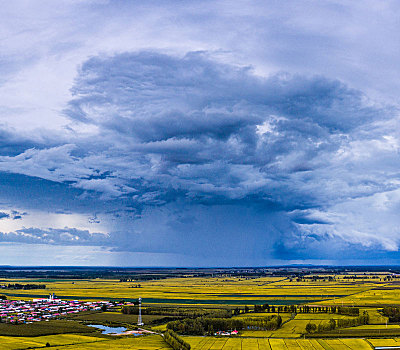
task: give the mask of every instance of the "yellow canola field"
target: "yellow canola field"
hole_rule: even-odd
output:
[[[369,341],[374,347],[387,346],[400,346],[400,338],[394,338],[392,339],[369,339]]]
[[[249,350],[328,350],[371,350],[372,348],[368,342],[363,339],[278,339],[269,339],[231,338],[192,337],[185,337],[185,340],[191,344],[192,350],[240,350],[244,349]]]
[[[379,287],[382,289],[371,289],[365,290],[361,292],[349,295],[345,297],[329,300],[323,301],[317,304],[335,305],[338,306],[357,306],[361,307],[365,306],[370,307],[382,307],[386,305],[396,305],[400,303],[400,285],[396,284],[391,284],[390,283]],[[376,321],[384,324],[384,318]],[[378,318],[380,317],[376,315]]]
[[[165,343],[161,336],[142,336],[144,337],[110,340],[96,343],[90,343],[75,345],[64,346],[59,350],[79,350],[129,350],[133,349],[138,350],[154,350],[171,349],[168,344]]]
[[[70,334],[59,334],[61,335],[56,335],[33,337],[20,337],[0,336],[0,348],[13,350],[14,349],[22,349],[40,347],[45,347],[47,342],[51,345],[56,345],[77,344],[81,345],[85,343],[95,343],[103,341],[105,339],[97,337],[85,336]]]
[[[101,297],[105,299],[134,298],[140,297],[145,298],[168,299],[213,300],[242,300],[250,306],[252,301],[271,301],[275,299],[288,300],[307,300],[311,302],[323,299],[329,299],[338,302],[340,296],[353,295],[367,291],[377,285],[370,281],[349,282],[340,280],[334,282],[324,281],[290,282],[288,278],[276,277],[265,277],[252,279],[234,278],[201,278],[189,277],[187,278],[175,278],[160,280],[129,282],[121,282],[114,280],[95,279],[91,280],[62,280],[37,282],[29,279],[29,283],[45,284],[47,288],[35,290],[4,290],[0,292],[11,296],[17,294],[22,295],[14,298],[29,298],[29,296],[42,295],[53,293],[61,297],[76,298],[97,298]],[[6,283],[28,283],[21,279],[9,279]],[[139,284],[142,288],[132,288]]]
[[[350,319],[354,317],[336,314],[320,313],[322,314],[314,313],[298,314],[291,320],[291,313],[280,313],[281,316],[284,323],[282,327],[274,331],[250,330],[241,331],[239,336],[248,337],[258,337],[281,338],[299,338],[306,332],[305,328],[310,321],[318,326],[321,323],[327,323],[331,319]],[[273,314],[265,313],[257,313],[255,314],[245,314],[240,316],[236,316],[236,318],[244,317],[267,316]],[[380,325],[371,326],[372,329],[376,329],[382,326]]]
[[[73,349],[86,350],[99,349],[97,350],[110,349],[116,350],[135,349],[152,350],[171,349],[164,341],[161,336],[145,336],[134,338],[135,337],[117,338],[113,339],[89,337],[85,336],[61,335],[55,335],[53,336],[47,336],[27,338],[23,337],[0,337],[0,349],[14,350],[21,349],[37,349],[45,347],[48,342],[54,350],[54,346],[60,346],[60,349],[67,350]]]

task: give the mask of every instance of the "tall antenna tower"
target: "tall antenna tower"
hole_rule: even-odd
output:
[[[142,301],[141,297],[139,297],[138,302],[139,302],[139,306],[138,321],[137,325],[139,326],[143,326],[144,324],[142,320],[141,309],[141,301]]]

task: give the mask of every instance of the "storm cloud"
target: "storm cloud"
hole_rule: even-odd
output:
[[[138,52],[91,58],[81,66],[72,91],[73,97],[64,112],[72,122],[96,127],[92,135],[74,139],[63,145],[47,148],[30,148],[20,154],[0,157],[2,170],[68,185],[91,195],[98,201],[112,201],[123,197],[124,202],[118,205],[117,211],[134,210],[139,216],[133,226],[140,225],[141,215],[150,215],[149,210],[174,203],[175,209],[191,207],[194,213],[206,206],[241,212],[238,208],[253,207],[269,219],[263,229],[244,234],[240,241],[254,234],[256,240],[264,240],[263,236],[286,243],[303,236],[337,238],[367,246],[376,245],[392,250],[397,248],[399,234],[386,235],[376,231],[374,226],[354,220],[344,220],[343,216],[354,203],[367,203],[379,193],[395,193],[398,187],[394,161],[398,159],[396,138],[391,127],[398,111],[393,107],[375,104],[359,91],[349,88],[345,84],[319,76],[307,77],[282,73],[265,78],[255,75],[251,68],[222,64],[203,52],[194,52],[178,57],[152,52]],[[178,238],[177,246],[186,246],[178,241],[184,230],[192,231],[199,222],[194,222],[179,230],[163,227],[163,235],[170,236],[170,231]],[[66,245],[69,241],[54,233],[50,241]],[[138,242],[122,246],[126,249],[143,249]],[[16,237],[37,237],[18,230]],[[145,244],[147,250],[155,249],[155,243]],[[154,242],[150,235],[145,234],[143,239]],[[363,218],[363,208],[356,217]],[[381,167],[375,166],[379,156]],[[46,236],[55,231],[43,231]],[[111,239],[108,243],[119,246]]]
[[[59,45],[37,42],[38,47],[47,49],[44,79],[39,68],[32,68],[29,80],[55,87],[48,103],[32,89],[21,97],[24,105],[10,98],[19,85],[17,79],[10,88],[6,79],[0,83],[10,102],[0,106],[0,113],[10,120],[0,124],[0,241],[34,245],[103,247],[111,254],[149,253],[160,254],[182,254],[182,264],[263,264],[290,261],[338,261],[344,251],[356,251],[353,256],[364,261],[370,251],[395,260],[400,242],[398,210],[400,204],[399,141],[399,111],[391,92],[395,79],[381,70],[386,86],[365,84],[379,73],[363,74],[366,68],[355,64],[357,54],[372,59],[363,49],[354,26],[344,25],[342,14],[361,13],[357,5],[315,6],[314,10],[323,18],[332,16],[334,24],[328,25],[289,5],[273,5],[261,12],[248,3],[244,16],[255,20],[252,26],[235,6],[228,11],[220,4],[221,15],[211,15],[219,5],[208,3],[203,13],[213,31],[229,33],[235,48],[224,38],[194,31],[182,31],[183,45],[171,39],[177,34],[170,6],[153,8],[154,17],[140,5],[95,3],[88,7],[80,5],[83,15],[94,22],[109,10],[105,27],[81,25],[82,32],[105,36],[103,41],[91,41],[79,31],[74,38],[67,29],[45,34],[59,38]],[[117,23],[122,10],[132,14],[138,10],[157,32],[163,28],[172,36],[158,42],[154,34],[134,28],[149,28],[140,21],[122,30]],[[25,65],[34,65],[44,53],[33,50],[32,57],[23,57],[12,66],[12,55],[6,59],[11,77]],[[190,14],[193,9],[184,6],[178,10],[182,28],[198,28]],[[355,47],[359,51],[348,51],[348,61],[340,54],[337,42],[348,48]],[[137,44],[142,35],[152,38],[151,45]],[[37,122],[39,127],[34,124],[11,121],[11,116]],[[63,11],[75,13],[76,7],[64,4]],[[120,34],[121,46],[111,40],[116,33]],[[63,79],[62,66],[68,67],[68,79]],[[247,41],[233,25],[248,33]],[[382,18],[389,16],[384,8]]]

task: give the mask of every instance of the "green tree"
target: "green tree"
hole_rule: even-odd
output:
[[[309,333],[314,333],[317,329],[317,328],[316,324],[309,322],[306,326],[306,332]]]
[[[329,327],[332,331],[333,330],[336,328],[336,321],[334,319],[330,319],[329,322]]]

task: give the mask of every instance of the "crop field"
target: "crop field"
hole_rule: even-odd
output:
[[[387,339],[368,339],[368,340],[374,347],[383,346],[400,346],[400,338],[394,338],[390,339],[386,338]]]
[[[381,314],[382,307],[386,305],[400,305],[400,282],[387,281],[383,275],[373,278],[360,276],[353,278],[349,275],[327,276],[314,280],[310,274],[307,279],[298,279],[282,277],[259,277],[255,278],[235,277],[190,277],[155,280],[122,282],[116,279],[68,280],[46,279],[2,279],[2,283],[24,283],[46,284],[46,289],[16,290],[3,288],[0,293],[6,295],[10,299],[27,299],[39,297],[47,297],[50,292],[63,299],[135,301],[142,296],[144,311],[148,307],[157,310],[156,306],[163,306],[162,310],[180,310],[180,314],[159,313],[142,316],[146,327],[156,332],[165,332],[167,321],[186,317],[195,311],[205,315],[239,307],[242,311],[232,319],[258,318],[270,316],[278,313],[253,312],[253,305],[267,303],[271,305],[307,304],[312,307],[325,306],[358,306],[361,314],[367,310],[370,324],[308,334],[305,327],[311,322],[316,325],[328,323],[330,319],[354,319],[355,317],[336,313],[314,312],[293,314],[289,312],[280,312],[283,324],[278,329],[270,331],[247,328],[234,337],[195,336],[183,335],[184,339],[190,343],[193,350],[257,350],[288,350],[292,349],[309,350],[332,350],[371,349],[375,346],[400,345],[400,325],[388,323],[388,318]],[[48,342],[53,348],[72,349],[171,349],[160,335],[115,337],[102,335],[100,331],[84,324],[121,325],[133,329],[137,321],[137,315],[121,313],[118,306],[104,312],[92,311],[69,315],[67,319],[18,325],[0,323],[0,349],[36,349],[45,347]],[[251,312],[242,313],[246,304]]]
[[[328,301],[323,301],[318,304],[321,304],[353,306],[355,305],[357,306],[382,307],[386,305],[391,305],[400,304],[400,285],[398,281],[390,283],[386,283],[385,285],[376,286],[367,290],[340,298],[341,299],[335,299]]]
[[[80,323],[74,321],[56,320],[50,321],[36,322],[29,324],[23,324],[17,325],[4,323],[0,323],[0,335],[13,336],[35,336],[57,334],[64,333],[92,333],[96,331],[92,327],[88,327]]]
[[[366,326],[361,326],[338,329],[336,329],[333,331],[322,333],[307,335],[307,337],[327,337],[331,338],[352,337],[400,337],[400,325],[390,325],[386,328],[385,326],[381,325],[364,325]]]
[[[297,314],[294,319],[290,320],[277,330],[272,332],[268,337],[274,337],[297,338],[303,335],[305,331],[306,326],[310,321],[318,326],[321,323],[325,323],[331,319],[348,319],[353,317],[348,316],[333,314]]]
[[[191,346],[192,350],[239,350],[243,349],[250,350],[316,350],[371,350],[372,348],[367,341],[360,339],[277,339],[273,339],[225,338],[197,337],[185,337],[185,339]]]
[[[239,336],[248,337],[258,337],[281,338],[300,338],[305,332],[306,325],[311,322],[317,325],[328,322],[331,319],[350,319],[355,318],[350,316],[334,314],[327,314],[323,313],[319,314],[298,314],[291,320],[291,314],[287,313],[281,313],[282,321],[285,322],[282,327],[277,330],[273,331],[247,330],[240,333]],[[270,313],[258,313],[256,314],[251,314],[251,317],[273,315]],[[381,329],[384,325],[367,325],[373,329]],[[234,318],[241,318],[250,317],[248,313],[243,315],[237,316]],[[352,327],[351,330],[361,327]]]
[[[109,339],[84,336],[62,335],[58,335],[56,336],[48,336],[29,338],[0,337],[0,348],[9,350],[26,349],[39,349],[45,347],[48,342],[51,346],[50,349],[59,347],[59,349],[67,350],[72,349],[88,350],[95,349],[113,349],[117,350],[134,349],[152,350],[165,349],[172,349],[164,341],[161,336],[150,336],[119,338]]]
[[[89,299],[132,300],[142,296],[145,303],[194,304],[212,304],[250,305],[268,302],[277,305],[324,301],[331,303],[338,303],[342,301],[351,303],[351,299],[347,299],[342,297],[353,298],[357,295],[362,294],[377,286],[379,282],[368,280],[359,280],[352,282],[340,279],[333,281],[313,281],[301,282],[291,281],[287,278],[265,277],[249,279],[239,278],[203,278],[190,277],[134,282],[120,282],[116,280],[105,280],[101,279],[72,281],[68,280],[55,280],[48,282],[34,282],[48,286],[45,290],[2,290],[1,293],[17,299],[23,299],[29,297],[45,297],[51,292],[64,299]],[[27,283],[22,279],[10,279],[5,283]],[[139,284],[141,288],[133,288]]]
[[[9,349],[11,350],[16,349],[37,348],[46,346],[48,342],[50,345],[61,346],[70,344],[79,345],[79,348],[82,344],[89,343],[100,342],[106,339],[95,337],[69,334],[67,335],[61,334],[59,335],[44,336],[34,337],[16,337],[0,336],[0,349]]]

